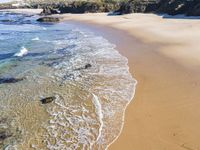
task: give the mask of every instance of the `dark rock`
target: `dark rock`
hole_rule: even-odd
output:
[[[119,9],[114,12],[115,14],[119,13],[117,14],[123,14],[136,13],[140,13],[153,12],[157,10],[155,9],[157,9],[159,5],[158,4],[159,0],[130,0],[126,2],[122,2]]]
[[[0,84],[4,84],[8,83],[6,84],[11,83],[16,83],[21,81],[25,79],[23,78],[0,78]]]
[[[72,3],[68,5],[64,5],[59,8],[59,11],[62,13],[78,13],[93,12],[97,12],[98,9],[99,11],[100,5],[98,4],[93,2],[79,1],[76,1],[72,2]]]
[[[0,118],[0,149],[6,149],[6,146],[12,144],[13,142],[17,143],[21,141],[22,137],[22,132],[18,126],[17,125],[15,121],[14,119],[13,121],[14,116],[11,117],[10,115],[9,117],[6,115],[1,113]],[[9,118],[10,117],[12,118]]]
[[[33,1],[28,5],[23,7],[30,8],[43,8],[42,16],[43,15],[49,15],[59,13],[85,13],[90,12],[90,13],[114,11],[113,15],[114,14],[118,14],[139,13],[147,13],[151,12],[160,13],[165,13],[170,15],[174,15],[183,14],[190,16],[200,16],[200,0],[122,0],[118,1],[112,0],[87,1],[86,1],[78,0],[77,1],[57,2],[53,3],[53,2],[49,3],[48,1],[44,2],[37,2]],[[13,6],[9,4],[0,4],[0,9],[11,8],[13,8]],[[50,20],[42,21],[43,22],[57,22],[58,20],[54,21]]]
[[[173,0],[175,1],[169,0],[161,0],[159,4],[160,4],[160,6],[158,10],[158,12],[170,14],[168,15],[186,14],[188,7],[188,0]]]
[[[88,69],[92,67],[92,65],[91,64],[87,64],[83,67],[81,67],[74,70],[80,71],[78,70]]]
[[[2,141],[12,136],[12,134],[5,131],[0,131],[0,141]]]
[[[45,8],[44,6],[42,13],[41,11],[41,15],[46,15],[57,14],[60,12],[56,9],[55,9],[51,6],[46,6]]]
[[[193,3],[188,4],[187,8],[188,6],[188,10],[186,14],[188,16],[200,16],[200,1],[198,0],[194,0]]]
[[[43,17],[36,20],[39,22],[59,22],[61,20],[59,18],[53,17]]]
[[[49,97],[39,100],[43,103],[41,104],[47,104],[52,102],[57,98],[54,96],[50,97]]]
[[[0,20],[0,22],[8,23],[12,22],[16,22],[13,20],[6,19],[4,20]]]
[[[177,15],[181,14],[189,16],[199,16],[200,14],[200,1],[198,0],[160,0],[159,5],[159,7],[157,11],[159,13],[166,13],[170,15]]]
[[[93,66],[90,64],[86,64],[85,67],[85,69],[91,68]]]
[[[106,12],[113,11],[117,9],[118,3],[114,1],[75,1],[68,4],[62,5],[60,5],[58,9],[60,12],[61,13],[89,13]]]
[[[126,2],[122,2],[120,5],[120,8],[113,13],[115,14],[119,14],[138,13],[147,13],[151,12],[160,13],[165,13],[171,15],[177,15],[181,14],[191,16],[199,16],[200,14],[200,0],[130,0]]]

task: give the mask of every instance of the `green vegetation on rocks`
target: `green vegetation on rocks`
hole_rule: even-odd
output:
[[[63,5],[59,8],[59,11],[62,13],[85,13],[89,12],[93,13],[98,12],[107,12],[112,11],[116,9],[118,5],[117,6],[117,2],[112,2],[108,3],[103,1],[89,2],[91,1],[75,1],[73,2],[68,5],[67,6]]]
[[[159,1],[157,0],[128,0],[130,1],[122,2],[119,9],[115,11],[118,12],[119,12],[119,14],[137,13],[153,12],[158,8],[158,5]]]
[[[139,12],[142,13],[154,12],[157,13],[165,13],[171,15],[175,15],[182,14],[190,16],[199,16],[200,14],[200,0],[130,0],[126,2],[122,2],[119,9],[115,12],[119,12],[120,14],[135,13]]]
[[[114,11],[116,15],[117,14],[140,13],[147,13],[151,12],[158,13],[165,13],[171,15],[175,15],[182,14],[190,16],[199,16],[200,14],[200,0],[71,0],[73,1],[65,0],[50,0],[52,1],[46,0],[24,0],[25,4],[27,4],[26,7],[31,8],[42,8],[44,9],[42,14],[46,15],[58,13],[85,13],[89,12],[93,13],[100,12],[107,12]],[[1,3],[0,8],[1,9],[9,8],[13,8],[14,7],[10,4],[6,4],[2,5]]]

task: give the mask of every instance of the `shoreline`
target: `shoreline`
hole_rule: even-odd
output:
[[[200,65],[199,53],[200,31],[197,30],[200,24],[199,20],[175,19],[163,19],[162,17],[151,14],[135,14],[120,16],[106,16],[106,14],[66,14],[58,16],[70,22],[79,24],[94,31],[98,34],[103,36],[111,42],[117,45],[116,49],[124,56],[128,58],[129,62],[129,68],[132,75],[138,82],[134,99],[126,109],[125,122],[122,132],[119,137],[108,149],[114,150],[127,149],[132,148],[142,150],[153,150],[157,149],[161,150],[168,149],[177,150],[192,149],[194,150],[200,147],[199,141],[200,135],[199,129],[200,123],[200,112],[198,109],[200,105],[198,101],[200,86],[200,72],[198,68]]]
[[[61,15],[65,20],[78,22],[83,26],[87,27],[99,34],[103,36],[111,42],[117,45],[117,50],[124,56],[128,58],[129,62],[130,71],[133,76],[138,82],[136,90],[136,94],[126,110],[125,119],[125,123],[122,132],[119,137],[108,149],[114,150],[127,149],[133,148],[143,150],[150,149],[170,149],[175,150],[190,149],[194,149],[199,147],[198,139],[200,135],[198,131],[198,125],[200,125],[200,121],[197,117],[200,113],[198,110],[198,95],[200,80],[200,72],[198,69],[199,64],[198,51],[199,45],[194,43],[192,40],[197,40],[199,33],[194,31],[200,23],[198,20],[167,20],[155,15],[134,14],[122,16],[118,16],[114,19],[112,18],[108,21],[106,14],[86,14],[84,15]],[[147,16],[147,19],[152,19],[151,22],[158,19],[161,22],[154,22],[159,26],[163,24],[170,26],[164,28],[169,28],[166,33],[160,29],[155,33],[148,31],[142,30],[142,26],[138,31],[138,27],[130,29],[133,24],[132,22],[122,25],[119,23],[123,23],[124,19],[119,19],[127,16],[133,19],[135,15],[137,20],[138,18]],[[184,34],[188,36],[182,36],[179,27],[186,30]],[[167,53],[166,48],[173,52]],[[141,25],[144,20],[139,20]],[[94,19],[100,16],[100,20]],[[182,22],[187,24],[181,26]],[[170,25],[171,21],[175,25]],[[177,31],[177,35],[172,34]]]

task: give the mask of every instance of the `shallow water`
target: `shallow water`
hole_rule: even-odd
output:
[[[49,149],[53,150],[96,149],[106,149],[109,144],[118,137],[123,125],[124,110],[132,99],[134,93],[136,82],[132,77],[129,72],[126,58],[122,56],[115,50],[115,46],[102,37],[98,36],[87,30],[68,23],[46,24],[41,24],[36,22],[37,16],[33,16],[19,15],[7,13],[0,13],[0,115],[0,134],[5,136],[0,139],[0,148],[10,150],[14,149],[25,150],[29,149],[44,150]],[[46,104],[41,104],[40,99],[55,95],[56,99],[52,103]]]

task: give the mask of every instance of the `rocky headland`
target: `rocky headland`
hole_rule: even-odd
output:
[[[27,5],[20,5],[17,7],[22,8],[43,8],[42,16],[43,15],[48,15],[60,13],[84,13],[115,12],[112,14],[117,14],[122,15],[120,14],[139,13],[163,13],[171,15],[177,15],[181,14],[189,16],[199,16],[200,14],[200,1],[198,0],[122,0],[118,1],[114,0],[109,1],[107,0],[86,1],[81,0],[77,1],[55,1],[51,2],[47,1],[39,1],[29,2],[23,3]],[[0,4],[0,9],[17,8],[13,5],[9,3],[10,4]]]

